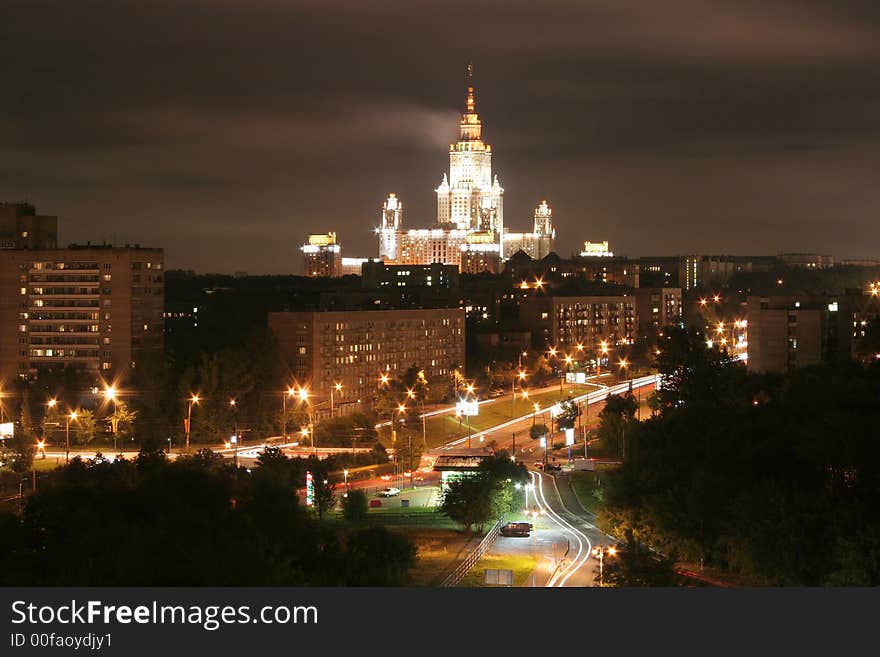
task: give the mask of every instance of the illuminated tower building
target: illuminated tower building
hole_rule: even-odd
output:
[[[334,231],[324,234],[310,234],[308,243],[300,247],[303,254],[303,272],[305,276],[314,277],[338,277],[342,275],[341,245],[336,242],[336,235]]]
[[[403,203],[392,192],[382,205],[381,224],[378,230],[379,236],[379,258],[388,261],[396,261],[398,257],[398,237],[402,229],[403,217]]]
[[[437,222],[441,228],[490,232],[498,236],[503,232],[503,190],[496,176],[492,177],[491,161],[492,153],[491,146],[482,141],[482,125],[475,108],[474,86],[467,87],[466,110],[460,120],[460,137],[458,142],[449,146],[450,165],[448,177],[445,173],[437,190]],[[470,78],[473,69],[469,65],[468,74]]]
[[[386,263],[419,265],[435,263],[454,264],[465,272],[499,271],[503,260],[520,249],[537,259],[544,257],[552,250],[555,233],[552,224],[552,212],[545,200],[535,211],[533,232],[505,234],[503,214],[503,190],[491,166],[492,148],[482,140],[482,124],[476,109],[475,92],[470,80],[473,68],[469,66],[465,110],[460,119],[459,141],[449,146],[449,170],[435,190],[437,201],[436,223],[433,228],[411,229],[404,230],[402,224],[402,204],[395,194],[390,194],[382,207],[381,222],[376,231],[379,238],[379,255]]]
[[[542,200],[534,212],[533,233],[507,233],[503,235],[503,252],[507,258],[521,250],[532,258],[538,260],[543,258],[553,251],[555,235],[555,229],[552,222],[552,211],[546,200]]]

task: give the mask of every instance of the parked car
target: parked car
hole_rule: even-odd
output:
[[[532,523],[522,522],[512,522],[505,524],[500,530],[501,536],[518,537],[528,537],[533,528]]]
[[[394,487],[390,487],[384,489],[377,494],[381,497],[390,497],[399,496],[401,492],[400,489]]]

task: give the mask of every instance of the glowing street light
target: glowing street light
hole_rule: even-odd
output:
[[[117,405],[118,391],[114,385],[111,385],[104,388],[103,395],[107,402],[112,402],[113,406],[113,414],[111,417],[111,428],[114,444],[114,451],[117,447],[117,434],[118,424]]]
[[[66,417],[66,425],[65,430],[66,438],[65,443],[66,449],[65,462],[69,464],[69,456],[70,446],[69,435],[70,421],[77,421],[78,413],[75,411],[71,411]]]
[[[188,400],[187,409],[187,418],[185,424],[185,443],[186,451],[189,452],[191,429],[191,418],[193,406],[200,403],[201,399],[198,393],[192,393]]]
[[[296,394],[296,390],[294,387],[288,386],[286,394],[282,395],[282,436],[287,437],[287,415],[286,406],[288,398],[293,398]]]
[[[334,410],[335,406],[334,401],[334,393],[341,393],[343,388],[342,383],[336,381],[330,391],[330,406],[331,418],[334,414]]]

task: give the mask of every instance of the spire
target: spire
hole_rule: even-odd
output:
[[[460,138],[460,142],[469,141],[479,142],[481,138],[481,126],[478,114],[475,109],[475,94],[473,84],[473,65],[469,63],[466,70],[467,74],[467,80],[466,111],[462,115],[460,125],[461,133]]]
[[[467,69],[467,79],[468,83],[467,88],[466,107],[466,111],[469,115],[475,113],[475,102],[473,82],[473,64],[468,62]]]

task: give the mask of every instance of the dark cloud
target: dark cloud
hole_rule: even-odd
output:
[[[724,0],[495,2],[230,0],[10,1],[0,9],[0,76],[0,200],[31,199],[42,211],[60,214],[64,240],[110,239],[163,245],[171,265],[207,270],[296,271],[298,246],[308,231],[336,228],[349,254],[374,255],[372,231],[383,196],[394,190],[405,200],[410,225],[428,224],[434,215],[434,189],[447,165],[446,145],[455,138],[466,61],[476,62],[479,107],[505,193],[505,219],[513,228],[527,226],[532,207],[543,197],[551,200],[566,244],[608,237],[617,251],[632,254],[702,252],[772,253],[784,249],[819,249],[840,256],[878,256],[880,133],[880,9],[865,1]]]

